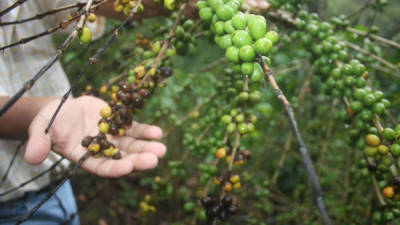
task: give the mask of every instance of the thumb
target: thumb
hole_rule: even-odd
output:
[[[38,115],[32,122],[29,128],[29,137],[26,149],[25,156],[25,160],[30,164],[37,165],[44,161],[48,154],[50,150],[51,146],[51,140],[50,133],[45,134],[45,130],[47,125],[47,122],[39,116]]]

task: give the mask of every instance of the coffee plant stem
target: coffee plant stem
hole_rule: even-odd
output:
[[[65,172],[63,177],[59,183],[47,194],[45,198],[41,200],[38,204],[26,213],[17,221],[16,225],[18,225],[29,219],[45,202],[51,198],[54,194],[70,177],[74,175],[83,162],[90,156],[90,152],[88,150],[71,169]]]
[[[66,39],[60,47],[56,50],[56,54],[52,57],[49,60],[33,77],[32,79],[27,81],[20,90],[9,99],[0,109],[0,116],[1,116],[22,97],[25,93],[27,91],[31,89],[37,80],[39,80],[42,76],[42,75],[48,71],[67,49],[75,38],[78,36],[78,30],[79,30],[83,27],[84,23],[86,20],[86,13],[84,13],[81,17],[80,21],[73,31]],[[90,9],[91,7],[91,1],[89,1],[88,0],[86,9]],[[86,10],[82,11],[85,12]]]
[[[221,58],[207,65],[200,70],[199,71],[200,73],[205,72],[215,67],[220,65],[225,62],[226,62],[226,58],[225,57],[221,57]]]
[[[367,55],[379,62],[396,72],[395,74],[394,72],[395,77],[399,78],[400,77],[399,70],[397,66],[374,54],[371,53],[360,47],[359,46],[349,42],[344,42],[346,46],[347,46],[355,50],[360,52],[365,55]]]
[[[289,136],[285,142],[283,152],[280,158],[277,166],[275,172],[274,172],[271,180],[271,184],[269,185],[273,186],[275,185],[279,176],[279,174],[284,165],[284,162],[286,158],[288,152],[289,152],[291,145],[293,141],[293,134],[291,133],[290,132]]]
[[[50,128],[63,105],[68,98],[72,91],[78,84],[78,82],[81,77],[86,71],[89,67],[91,65],[95,63],[103,52],[106,50],[117,37],[118,36],[120,31],[125,24],[132,19],[134,15],[137,11],[141,2],[141,0],[139,0],[137,5],[133,8],[129,14],[125,19],[117,28],[113,33],[111,36],[103,46],[99,49],[97,51],[93,56],[89,58],[88,62],[86,64],[75,78],[71,86],[68,91],[64,94],[54,114],[53,114],[45,131],[46,135],[48,133]],[[79,26],[83,26],[86,16],[82,16],[84,17],[78,25],[79,28]],[[86,8],[90,10],[90,6]],[[89,4],[91,2],[88,2],[88,6]]]
[[[47,35],[51,34],[68,25],[73,21],[74,21],[80,17],[79,15],[78,15],[71,18],[60,22],[55,26],[48,29],[42,32],[35,35],[23,38],[17,41],[7,45],[0,47],[0,51],[2,51],[15,46],[27,43],[31,41]]]
[[[386,202],[384,200],[377,182],[376,177],[372,172],[371,174],[371,178],[373,183],[374,189],[376,193],[379,203],[381,207],[385,207],[386,206]]]
[[[23,187],[33,181],[41,177],[47,173],[51,171],[56,168],[56,167],[64,158],[62,157],[57,161],[50,167],[46,170],[26,181],[17,186],[2,193],[0,193],[0,197],[4,196],[18,189]]]
[[[25,0],[19,0],[17,1],[10,6],[0,12],[0,18],[4,15],[6,14],[13,9],[17,7],[27,1]]]
[[[357,34],[362,36],[369,37],[387,46],[395,47],[396,48],[400,49],[400,44],[377,35],[373,34],[364,31],[358,30],[347,26],[346,31]]]
[[[78,11],[83,8],[82,7],[86,5],[85,3],[79,2],[75,4],[72,4],[61,7],[52,9],[46,12],[40,13],[28,18],[16,20],[14,21],[0,22],[0,26],[4,26],[11,25],[20,24],[34,20],[38,19],[38,20],[43,18],[49,15],[55,14],[62,11],[75,8],[79,8],[77,9]]]
[[[64,29],[65,28],[74,21],[78,19],[78,18],[82,18],[82,16],[85,12],[86,11],[81,11],[76,14],[69,19],[64,20],[60,22],[56,25],[38,34],[23,38],[17,41],[7,45],[0,47],[0,51],[3,50],[19,45],[27,43],[41,37],[54,33],[60,29]],[[94,11],[95,10],[104,3],[104,1],[99,3],[92,6],[90,10],[90,11]]]
[[[229,164],[228,171],[232,171],[234,159],[235,159],[236,153],[240,145],[240,134],[238,130],[237,130],[235,134],[235,140],[232,153],[231,155],[231,159]]]
[[[18,147],[17,145],[15,152],[14,150],[14,154],[10,162],[6,172],[3,176],[0,182],[0,187],[1,187],[8,176],[9,173],[15,161],[16,157],[17,156],[19,152],[22,148],[26,142],[26,140],[22,140],[20,144],[18,144]]]
[[[348,14],[347,18],[349,18],[350,20],[350,18],[355,16],[361,13],[367,9],[373,4],[374,0],[368,0],[367,3],[366,3],[362,6],[356,10]]]
[[[325,225],[331,225],[332,223],[330,218],[326,210],[325,205],[323,199],[323,195],[319,180],[317,176],[313,167],[312,161],[308,153],[308,150],[305,145],[303,141],[300,133],[297,126],[297,123],[294,117],[294,113],[290,103],[279,87],[275,80],[271,70],[259,56],[259,61],[264,71],[265,81],[266,79],[266,85],[270,84],[274,91],[276,96],[281,102],[283,106],[292,128],[293,133],[294,133],[299,146],[299,151],[311,186],[312,192],[315,198],[315,203],[317,207],[320,212],[322,219]]]

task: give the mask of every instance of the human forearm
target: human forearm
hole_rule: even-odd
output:
[[[33,119],[43,106],[58,97],[23,97],[17,101],[5,114],[0,117],[0,138],[9,139],[17,139],[24,138],[28,136],[28,129]],[[7,96],[0,96],[0,106],[2,106],[11,98]]]

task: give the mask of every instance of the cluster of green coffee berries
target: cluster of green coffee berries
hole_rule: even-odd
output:
[[[264,17],[255,15],[250,13],[243,13],[238,11],[242,3],[240,0],[233,0],[225,2],[221,0],[214,0],[212,1],[198,1],[197,4],[199,11],[200,18],[205,22],[210,23],[212,32],[215,33],[214,40],[218,46],[226,51],[226,58],[235,64],[233,67],[234,71],[241,71],[243,75],[248,75],[251,81],[260,81],[263,75],[261,66],[256,61],[256,56],[259,55],[266,56],[270,51],[273,46],[278,40],[278,36],[276,32],[272,31],[267,32],[267,24]]]
[[[227,124],[227,126],[226,131],[230,134],[238,130],[241,135],[245,135],[245,134],[253,132],[255,129],[255,125],[253,124],[257,122],[257,117],[254,115],[248,116],[248,118],[245,118],[245,116],[243,113],[239,113],[237,109],[231,109],[230,114],[226,114],[221,117],[221,121],[225,124]],[[258,94],[257,96],[258,102],[261,97]],[[243,95],[241,93],[241,95],[239,97]]]
[[[196,40],[192,34],[192,30],[195,24],[194,23],[191,19],[182,19],[183,21],[182,25],[178,25],[175,31],[175,35],[174,36],[171,40],[173,47],[171,48],[176,49],[176,50],[179,55],[185,55],[187,54],[191,55],[195,53],[196,47]]]
[[[170,182],[166,181],[166,180],[161,178],[160,176],[156,176],[153,181],[152,188],[157,194],[157,199],[160,200],[168,199],[172,196],[173,192],[173,187]]]

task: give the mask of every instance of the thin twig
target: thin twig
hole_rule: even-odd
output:
[[[62,28],[64,28],[73,21],[79,18],[80,16],[78,15],[71,18],[60,22],[55,26],[48,29],[40,33],[27,37],[21,39],[17,41],[4,46],[0,47],[0,51],[2,51],[15,46],[27,43],[31,41],[35,40],[39,38],[53,33],[57,31]]]
[[[34,16],[28,18],[22,19],[20,19],[13,21],[0,22],[0,26],[5,26],[9,25],[20,24],[34,20],[39,20],[47,16],[66,10],[76,8],[79,10],[84,6],[87,4],[85,3],[78,2],[78,3],[65,6],[49,10],[49,11],[37,14]]]
[[[1,187],[8,176],[9,173],[15,161],[16,157],[21,149],[22,149],[22,147],[25,143],[27,141],[23,140],[17,147],[11,160],[6,172],[2,178],[2,180],[0,182],[0,187]]]
[[[0,18],[4,15],[8,13],[8,12],[12,10],[18,6],[24,3],[25,2],[27,1],[25,0],[18,0],[10,6],[0,12]]]
[[[387,46],[396,47],[394,48],[400,49],[400,44],[377,35],[373,34],[363,31],[349,27],[348,28],[347,26],[346,31],[357,34],[362,36],[369,37],[377,41],[386,45]]]
[[[399,68],[395,65],[376,55],[371,53],[360,47],[359,46],[349,42],[344,42],[346,46],[347,46],[355,50],[360,52],[365,55],[369,56],[379,62],[385,65],[389,68],[395,71],[397,73],[393,74],[397,77],[400,77],[399,70]]]
[[[349,18],[350,20],[350,18],[355,16],[361,13],[365,10],[369,8],[372,4],[373,1],[369,0],[368,1],[368,2],[359,8],[348,14],[347,18]]]
[[[13,188],[6,191],[2,193],[0,193],[0,197],[4,196],[10,193],[23,187],[33,181],[41,177],[47,173],[51,171],[56,168],[56,166],[65,158],[61,158],[57,161],[50,167],[44,171],[40,173],[34,177],[22,183],[16,187]]]
[[[289,134],[289,138],[286,141],[284,147],[284,149],[281,156],[275,171],[272,177],[271,182],[271,186],[275,185],[279,176],[279,174],[284,165],[284,162],[286,158],[288,152],[289,152],[291,144],[293,140],[293,135],[291,134]]]
[[[263,58],[259,57],[259,61],[263,68],[265,76],[266,84],[270,84],[274,91],[277,97],[281,102],[283,106],[290,123],[292,127],[292,130],[295,136],[299,146],[299,152],[301,156],[303,163],[305,167],[309,182],[315,199],[315,203],[321,215],[323,221],[325,225],[332,225],[332,222],[327,212],[323,199],[323,195],[319,180],[315,172],[312,161],[309,155],[308,150],[305,145],[298,128],[297,123],[294,117],[294,113],[290,103],[285,96],[279,87],[275,80],[271,70],[262,59]]]

